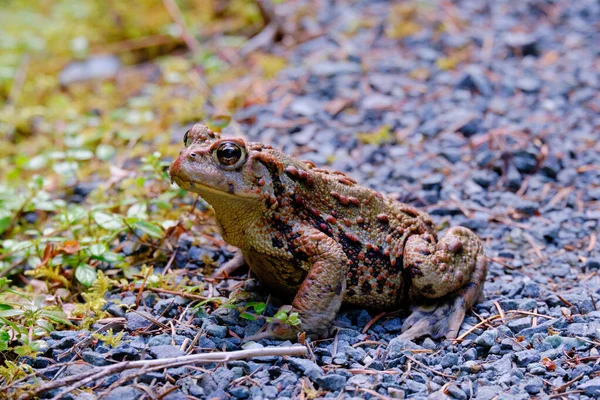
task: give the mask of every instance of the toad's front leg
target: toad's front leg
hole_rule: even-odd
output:
[[[411,280],[410,295],[411,301],[417,304],[403,325],[401,338],[410,339],[428,335],[434,338],[444,337],[451,339],[456,337],[465,316],[466,311],[482,297],[487,268],[487,262],[481,242],[473,232],[463,227],[453,227],[446,234],[437,244],[433,242],[431,235],[409,237],[404,252],[404,265]]]
[[[348,260],[341,246],[322,232],[315,229],[298,228],[296,232],[299,236],[293,240],[294,254],[301,255],[303,266],[308,270],[308,274],[303,281],[294,298],[291,306],[285,306],[280,309],[289,313],[298,312],[300,324],[295,327],[277,320],[269,324],[266,331],[252,336],[245,340],[257,340],[265,338],[284,339],[295,339],[300,332],[304,332],[313,337],[322,337],[329,333],[330,327],[341,306],[346,289],[346,279],[348,267]]]

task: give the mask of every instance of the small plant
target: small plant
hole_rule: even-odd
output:
[[[16,380],[24,377],[28,374],[33,373],[33,368],[26,364],[17,364],[7,360],[4,361],[5,365],[0,367],[0,376],[4,381],[4,386],[9,384]]]
[[[237,309],[240,313],[240,317],[252,321],[263,318],[269,323],[275,320],[279,321],[279,322],[293,326],[299,326],[301,323],[299,316],[297,312],[292,312],[285,308],[281,309],[272,317],[265,317],[262,315],[265,311],[267,306],[265,302],[248,302],[243,306],[239,306],[233,303],[238,299],[232,298],[222,305],[224,307]],[[248,312],[252,309],[254,313]]]
[[[125,332],[123,331],[120,332],[115,335],[112,329],[109,329],[106,333],[105,335],[104,335],[100,333],[93,333],[92,336],[96,339],[101,341],[106,345],[114,348],[118,346],[120,342],[123,337]]]
[[[12,350],[19,356],[34,355],[41,349],[41,342],[37,340],[53,330],[56,325],[72,325],[63,311],[54,306],[44,305],[45,295],[39,295],[32,298],[7,287],[10,282],[7,278],[0,278],[0,294],[4,300],[6,294],[11,294],[24,301],[0,301],[0,350]],[[11,342],[18,341],[21,345],[11,348]]]
[[[103,308],[106,303],[104,296],[111,288],[113,284],[112,280],[104,275],[102,271],[98,271],[97,277],[87,293],[81,293],[85,301],[78,304],[73,311],[73,315],[82,316],[84,320],[80,323],[82,327],[89,327],[96,321],[109,315]]]
[[[272,322],[276,319],[282,323],[287,324],[291,326],[298,326],[302,323],[297,312],[293,312],[289,313],[289,311],[284,310],[280,310],[272,317],[267,317],[267,322]]]

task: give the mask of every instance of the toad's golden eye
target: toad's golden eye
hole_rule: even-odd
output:
[[[216,148],[213,154],[215,158],[220,164],[222,168],[229,170],[235,169],[239,167],[245,162],[246,158],[246,152],[245,148],[234,142],[223,142]]]

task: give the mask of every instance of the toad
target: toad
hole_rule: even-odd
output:
[[[487,265],[481,241],[472,231],[464,227],[451,227],[439,240],[431,218],[427,214],[358,184],[344,173],[317,168],[312,162],[301,161],[267,145],[247,142],[240,138],[224,138],[204,125],[196,124],[184,136],[185,148],[170,166],[170,178],[182,188],[199,194],[213,209],[224,240],[240,250],[230,265],[246,263],[252,272],[267,288],[292,298],[291,306],[284,306],[285,311],[298,313],[300,324],[293,326],[278,321],[268,324],[267,329],[253,338],[293,339],[302,331],[314,338],[329,335],[332,323],[342,304],[379,310],[410,308],[411,313],[403,324],[401,338],[412,339],[423,336],[455,338],[468,309],[482,298]]]

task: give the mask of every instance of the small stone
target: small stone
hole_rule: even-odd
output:
[[[322,108],[322,107],[317,100],[308,98],[296,98],[292,103],[289,108],[292,113],[303,116],[310,117],[316,115]]]
[[[240,399],[244,399],[248,398],[250,394],[248,388],[244,386],[234,386],[227,389],[227,392],[233,396],[234,397]]]
[[[402,320],[399,318],[394,318],[387,321],[382,325],[386,332],[393,334],[398,333],[401,331],[402,325]]]
[[[542,82],[538,79],[532,76],[528,76],[521,78],[516,81],[516,87],[524,92],[529,93],[535,93],[540,90],[542,86]]]
[[[532,318],[530,317],[523,317],[525,318],[521,318],[509,321],[506,325],[515,333],[518,333],[523,330],[527,328],[530,328],[532,323]]]
[[[203,328],[209,337],[210,336],[218,338],[225,338],[227,335],[227,327],[225,326],[217,325],[211,322],[210,322],[203,324]]]
[[[142,311],[136,312],[130,312],[125,315],[125,317],[127,320],[127,328],[129,331],[133,331],[145,329],[149,328],[153,323],[149,318],[154,319],[152,315],[146,312]],[[144,317],[147,316],[148,318]]]
[[[501,394],[505,392],[505,390],[502,386],[496,385],[492,385],[490,386],[480,386],[477,391],[475,399],[478,400],[491,400]]]
[[[315,378],[318,385],[319,383],[320,388],[325,390],[332,391],[336,391],[341,390],[345,387],[347,379],[345,376],[337,374],[330,374]]]
[[[121,343],[117,347],[113,349],[108,352],[108,356],[114,360],[119,361],[127,361],[139,359],[140,353],[138,350],[127,343]]]
[[[87,350],[81,352],[81,356],[84,361],[92,365],[98,366],[102,366],[110,364],[109,363],[106,359],[106,355],[104,354],[98,353],[94,351]]]
[[[504,41],[509,48],[513,51],[513,54],[523,57],[526,56],[532,56],[536,57],[539,56],[538,39],[534,35],[518,32],[506,32],[503,36]]]
[[[477,350],[474,348],[470,348],[463,353],[463,357],[465,361],[469,361],[476,360],[477,358]]]
[[[525,391],[526,391],[530,394],[534,395],[540,393],[542,390],[544,383],[541,377],[535,377],[533,378],[528,380],[524,387]]]
[[[141,397],[143,392],[140,390],[132,386],[119,386],[112,390],[102,398],[106,400],[115,400],[132,399],[136,399]]]
[[[540,361],[541,357],[537,350],[526,350],[515,353],[514,356],[515,360],[518,366],[522,367],[526,367],[530,364]]]
[[[362,73],[362,68],[360,64],[351,62],[323,62],[318,64],[317,64],[312,67],[312,73],[318,76],[328,77],[331,76],[345,74],[357,74]]]
[[[496,361],[490,364],[484,364],[486,370],[490,370],[494,372],[494,376],[498,377],[506,375],[510,373],[513,368],[513,365],[511,359],[512,358],[510,354],[506,354]]]
[[[427,385],[424,384],[416,381],[412,379],[408,379],[404,382],[407,388],[410,393],[426,393],[428,388],[427,389]]]
[[[443,174],[432,174],[428,176],[421,180],[421,185],[424,190],[439,190],[445,178]]]
[[[323,370],[316,364],[313,361],[306,359],[294,357],[290,357],[286,360],[288,364],[300,371],[305,375],[312,379],[315,379],[323,374]]]
[[[464,391],[454,384],[450,384],[447,388],[446,390],[449,395],[458,400],[467,400],[468,398]]]
[[[485,348],[490,348],[494,345],[496,340],[498,336],[498,330],[496,329],[489,329],[485,331],[484,331],[480,336],[475,339],[475,343]]]
[[[475,118],[464,125],[460,128],[457,130],[461,133],[466,137],[471,137],[483,131],[483,123],[481,119],[479,118]]]
[[[458,354],[454,353],[446,353],[442,358],[440,362],[440,365],[444,368],[450,368],[454,366],[457,366],[459,362],[459,358]]]
[[[540,292],[539,287],[540,286],[534,283],[526,283],[523,287],[523,289],[521,293],[523,297],[536,298],[538,297]]]
[[[523,181],[523,177],[522,176],[512,162],[511,164],[510,162],[509,167],[506,176],[507,185],[509,189],[516,191],[521,187]]]
[[[591,269],[596,269],[594,270],[600,269],[600,258],[590,258],[586,261],[585,266],[586,268]]]
[[[158,345],[160,346],[149,347],[148,352],[157,359],[162,358],[170,358],[185,355],[185,353],[177,347],[169,345]]]
[[[592,398],[596,398],[600,397],[600,377],[596,377],[578,385],[578,390],[583,390],[586,395],[592,397]]]
[[[493,89],[491,84],[483,72],[479,67],[473,66],[469,66],[465,68],[465,74],[461,77],[456,85],[456,89],[463,89],[478,93],[485,97],[490,97],[493,93]]]

